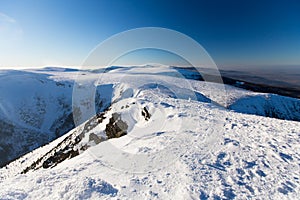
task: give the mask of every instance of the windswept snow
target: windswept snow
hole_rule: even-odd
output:
[[[81,94],[92,94],[95,88],[99,88],[104,99],[110,99],[111,106],[103,115],[103,120],[94,123],[88,130],[80,142],[75,145],[74,150],[88,144],[89,148],[71,159],[67,159],[51,168],[39,168],[20,175],[24,169],[56,147],[67,137],[75,133],[79,133],[92,122],[87,115],[78,114],[84,120],[82,124],[56,140],[18,159],[0,170],[0,199],[150,199],[296,199],[300,194],[300,122],[283,120],[248,114],[259,114],[250,111],[254,108],[260,111],[267,100],[271,106],[278,102],[277,109],[286,116],[298,116],[299,100],[252,92],[216,84],[184,79],[167,73],[169,68],[149,67],[141,68],[116,68],[102,74],[87,71],[76,75],[71,72],[51,72],[51,80],[59,81],[76,80],[77,85],[85,90],[77,90],[75,94],[82,98]],[[118,113],[119,118],[127,124],[125,136],[106,140],[106,127],[114,113]],[[81,104],[78,109],[93,113],[93,109]],[[100,143],[90,140],[91,135],[104,139]],[[220,96],[225,88],[227,98]],[[145,108],[151,117],[142,114]],[[225,109],[224,104],[236,111]]]

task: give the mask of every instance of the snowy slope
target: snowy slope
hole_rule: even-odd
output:
[[[75,127],[73,120],[72,107],[72,96],[74,80],[70,79],[62,79],[56,80],[52,78],[53,74],[65,72],[69,77],[76,76],[77,72],[62,71],[58,69],[46,68],[45,70],[29,71],[1,71],[0,74],[0,136],[0,167],[9,161],[14,159],[39,147],[59,137]],[[99,111],[110,105],[111,96],[107,93],[101,96],[99,94],[106,90],[106,86],[99,86],[97,89],[97,95],[95,101],[95,105]]]
[[[300,122],[295,122],[239,113],[235,111],[245,111],[245,107],[240,110],[232,108],[235,112],[218,105],[224,102],[232,107],[244,98],[259,98],[264,95],[225,86],[229,98],[218,97],[223,87],[216,84],[183,79],[179,76],[165,76],[169,69],[148,67],[149,68],[131,68],[127,69],[117,68],[100,76],[93,72],[85,72],[85,75],[76,76],[72,73],[53,72],[50,80],[65,81],[75,80],[81,83],[91,82],[98,87],[105,85],[103,92],[110,93],[112,105],[100,116],[95,116],[51,143],[32,152],[13,162],[0,170],[0,199],[126,199],[292,199],[296,199],[300,194],[300,145]],[[71,150],[80,154],[67,157],[59,163],[51,164],[53,156],[62,152],[67,155]],[[108,138],[115,129],[117,134],[127,133],[119,138]],[[38,163],[24,174],[19,174],[34,163]],[[286,106],[276,107],[284,111],[289,104],[288,100]],[[278,96],[274,98],[287,100]],[[51,165],[42,166],[45,162]],[[150,113],[147,117],[145,109]],[[80,140],[75,139],[81,134]],[[286,99],[296,102],[296,99]],[[245,105],[242,101],[239,106]]]
[[[72,86],[70,82],[56,82],[48,78],[48,76],[43,74],[37,74],[21,71],[9,71],[0,75],[0,90],[1,94],[0,99],[0,122],[2,127],[0,131],[1,139],[1,146],[0,153],[1,157],[0,161],[0,165],[23,154],[51,141],[74,127],[74,125],[65,123],[67,120],[72,121],[70,102],[70,96],[72,93]]]
[[[237,100],[229,106],[229,109],[239,112],[258,115],[281,119],[300,121],[300,100],[295,98],[285,97],[273,94],[258,94],[254,96],[252,95],[248,95]]]

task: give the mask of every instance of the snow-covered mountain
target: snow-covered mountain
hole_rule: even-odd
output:
[[[60,199],[234,199],[296,199],[300,193],[300,148],[299,100],[270,94],[255,93],[233,87],[187,79],[169,67],[145,66],[128,68],[116,67],[104,71],[62,71],[57,69],[21,72],[6,71],[1,73],[0,81],[7,82],[1,89],[1,109],[3,121],[9,119],[13,125],[17,124],[19,129],[14,129],[12,136],[2,140],[0,146],[8,140],[17,149],[21,147],[15,143],[26,143],[27,138],[15,139],[24,134],[24,130],[28,131],[27,135],[34,135],[34,142],[38,147],[55,138],[53,142],[38,148],[0,169],[0,199],[39,199],[43,198]],[[66,120],[66,115],[80,125],[64,134],[71,126],[65,129],[61,128],[63,123],[57,124],[61,119]],[[95,87],[95,116],[84,100],[89,99],[89,92]],[[23,117],[18,110],[23,108],[30,117]],[[56,126],[57,130],[64,130],[59,134],[55,135],[51,126]],[[65,109],[57,99],[64,95]],[[10,133],[9,128],[4,128],[6,132],[1,131],[1,136]],[[73,116],[72,109],[77,108],[78,113]],[[45,135],[47,140],[39,139]],[[39,80],[43,81],[43,85],[38,84]],[[35,100],[37,95],[41,100]]]
[[[238,99],[227,108],[238,112],[251,114],[270,117],[275,118],[289,120],[300,121],[300,108],[299,99],[292,98],[288,97],[285,97],[273,94],[257,94],[253,95],[248,95],[244,97]]]
[[[0,167],[6,163],[47,143],[61,136],[75,127],[72,110],[72,96],[74,80],[68,79],[61,79],[57,80],[53,78],[53,74],[60,73],[70,74],[71,77],[76,75],[68,72],[73,70],[62,70],[58,68],[45,68],[44,70],[28,71],[0,71],[0,127]],[[100,96],[106,88],[105,86],[98,86],[95,101],[96,108],[99,112],[110,105],[111,98],[109,93],[105,93]]]

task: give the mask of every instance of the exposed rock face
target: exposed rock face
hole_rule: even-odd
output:
[[[65,160],[73,157],[79,155],[79,149],[75,147],[81,142],[85,135],[85,134],[91,130],[99,124],[103,122],[103,121],[106,117],[104,116],[105,112],[103,112],[93,117],[84,124],[84,125],[83,129],[79,134],[76,128],[68,137],[67,137],[54,148],[50,151],[41,157],[21,172],[26,173],[31,170],[35,170],[42,167],[45,168],[53,167],[57,165],[59,163]],[[88,148],[87,146],[83,146],[80,150],[83,151],[87,149]]]
[[[99,137],[94,133],[90,133],[89,137],[89,141],[93,141],[96,143],[94,144],[98,144],[103,141],[104,141],[104,139],[100,137]]]
[[[48,168],[54,166],[68,158],[71,158],[76,156],[79,155],[79,152],[72,149],[70,150],[66,150],[66,152],[63,148],[63,150],[58,151],[60,152],[55,152],[55,154],[51,157],[45,161],[44,161],[42,166],[44,167],[42,168]]]
[[[144,107],[141,114],[142,114],[142,115],[145,119],[147,122],[149,120],[151,116],[146,107]]]
[[[93,129],[100,124],[105,122],[102,121],[106,118],[105,114],[110,110],[109,108],[104,112],[96,115],[86,122],[85,123],[81,131],[78,131],[81,129],[74,129],[74,131],[55,147],[37,160],[21,172],[26,173],[31,170],[35,170],[41,168],[41,167],[45,168],[49,168],[53,167],[67,159],[69,159],[78,155],[83,151],[87,150],[90,146],[89,143],[81,143],[83,139],[87,135],[89,142],[93,141],[95,144],[99,144],[107,139],[116,138],[126,135],[128,127],[127,123],[121,119],[121,113],[113,113],[109,121],[106,125],[105,130],[106,138],[97,135],[93,132],[89,132]]]
[[[105,131],[108,139],[113,138],[117,138],[127,134],[128,125],[123,121],[121,119],[121,115],[117,113],[113,113],[111,118],[110,118],[109,122],[106,126],[106,127]]]

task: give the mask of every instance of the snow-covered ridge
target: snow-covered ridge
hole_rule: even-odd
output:
[[[271,94],[259,94],[255,95],[248,95],[244,97],[238,99],[229,106],[229,109],[242,113],[258,115],[281,119],[288,120],[300,121],[300,100],[298,99]]]
[[[271,117],[290,120],[300,121],[300,101],[296,99],[269,94],[263,94],[255,93],[243,90],[230,86],[221,86],[217,84],[192,80],[192,78],[196,78],[200,75],[189,70],[155,66],[122,67],[114,66],[99,71],[77,70],[51,67],[38,70],[29,70],[17,71],[9,70],[1,71],[0,80],[0,122],[1,128],[0,133],[1,137],[0,142],[0,165],[1,165],[45,144],[64,134],[75,127],[74,120],[78,120],[81,123],[96,114],[82,111],[85,115],[80,120],[73,118],[72,98],[74,86],[74,82],[88,81],[90,85],[86,86],[85,91],[91,85],[96,87],[95,102],[95,112],[99,113],[109,106],[112,102],[116,102],[125,98],[132,97],[142,90],[157,90],[169,97],[180,99],[189,99],[204,102],[208,102],[212,101],[218,104],[226,105],[227,108],[239,112]],[[83,109],[82,105],[76,105],[82,108]],[[118,84],[121,80],[122,84]],[[149,98],[153,98],[150,94]]]
[[[300,123],[232,112],[211,103],[181,98],[176,98],[164,87],[145,87],[137,91],[134,83],[115,86],[115,100],[111,107],[101,116],[96,116],[51,143],[28,154],[0,170],[1,177],[0,184],[0,197],[6,199],[14,198],[21,199],[25,198],[32,199],[54,198],[61,199],[190,199],[296,199],[300,193],[299,147],[300,139]],[[85,151],[81,151],[78,155],[69,157],[56,165],[34,168],[23,174],[19,174],[24,169],[39,158],[48,160],[47,151],[52,157],[56,152],[65,151],[66,146],[75,151],[86,145],[90,147]],[[105,140],[107,126],[115,113],[119,113],[118,118],[127,123],[126,134],[122,137]],[[78,136],[81,132],[85,133],[79,143],[63,143],[70,136]],[[126,95],[116,95],[126,90]],[[147,114],[144,107],[149,114],[150,118],[146,118]]]

